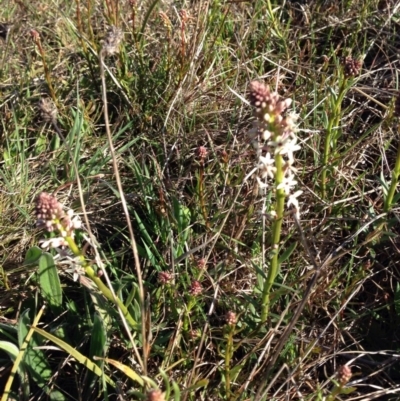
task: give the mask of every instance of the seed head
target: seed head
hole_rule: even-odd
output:
[[[160,13],[159,11],[159,16],[162,21],[164,26],[169,32],[172,31],[172,23],[167,14],[166,13],[161,11]]]
[[[165,285],[171,282],[172,278],[172,274],[170,272],[166,271],[162,272],[159,272],[158,275],[158,281],[163,285]]]
[[[120,53],[119,52],[119,47],[121,42],[123,38],[123,33],[121,29],[115,26],[111,26],[108,30],[106,34],[105,38],[103,42],[103,49],[105,56],[109,56]]]
[[[58,112],[56,107],[53,101],[49,98],[41,98],[38,103],[38,106],[41,113],[41,116],[45,122],[55,122],[57,118],[57,114]]]
[[[191,17],[189,13],[184,9],[182,9],[179,11],[179,15],[181,18],[182,23],[185,24],[190,18],[191,20]]]
[[[237,317],[235,312],[231,311],[228,311],[225,317],[226,323],[229,325],[235,325],[237,321]]]
[[[351,378],[352,376],[351,368],[350,367],[346,365],[343,365],[339,367],[336,373],[336,375],[340,385],[343,386],[347,384]]]
[[[205,258],[202,258],[197,261],[197,266],[200,270],[204,270],[206,269],[206,265],[207,263]]]
[[[196,296],[201,294],[203,289],[201,284],[199,281],[195,280],[193,280],[191,284],[191,286],[189,292],[192,296]]]
[[[208,153],[207,149],[203,146],[199,146],[197,149],[197,155],[201,162],[202,161],[206,158],[206,157]]]
[[[40,42],[40,36],[39,32],[34,29],[31,29],[29,32],[34,43],[36,43]]]
[[[165,401],[165,397],[164,393],[157,389],[153,389],[149,391],[148,392],[146,398],[147,401]]]
[[[360,60],[354,59],[350,56],[349,56],[345,58],[344,58],[342,63],[343,63],[345,75],[347,77],[353,77],[359,74],[362,66],[362,62]]]

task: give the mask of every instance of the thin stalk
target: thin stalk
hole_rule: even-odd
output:
[[[261,321],[265,322],[268,316],[270,303],[270,292],[273,285],[279,269],[279,245],[281,237],[281,231],[284,211],[285,199],[285,192],[283,188],[279,189],[276,189],[276,193],[275,210],[276,214],[274,222],[272,226],[272,236],[271,240],[272,252],[272,257],[270,261],[270,264],[267,275],[267,279],[263,286],[262,297],[262,302]],[[284,163],[281,155],[277,154],[275,157],[275,165],[277,170],[275,177],[275,189],[283,182],[284,176]]]
[[[226,347],[225,354],[225,387],[227,399],[230,399],[231,395],[231,386],[230,367],[234,349],[233,345],[233,341],[234,327],[228,325],[228,330]]]
[[[395,166],[392,175],[391,183],[389,189],[388,193],[385,199],[384,206],[384,212],[389,212],[392,206],[393,200],[396,190],[400,173],[400,140],[399,140],[396,158]],[[400,124],[397,129],[398,129],[398,133],[400,133]]]
[[[104,53],[102,49],[99,54],[100,73],[102,86],[102,93],[104,112],[105,126],[111,157],[112,155],[113,170],[116,178],[116,182],[126,220],[131,242],[131,247],[134,258],[139,290],[139,296],[141,315],[141,326],[143,346],[143,360],[142,366],[144,375],[147,375],[147,361],[150,349],[146,343],[147,336],[146,333],[146,314],[144,290],[142,275],[137,246],[125,196],[118,167],[118,163],[109,123],[108,106],[104,64]]]
[[[200,205],[204,220],[207,227],[208,228],[210,228],[210,222],[209,224],[208,216],[205,204],[204,187],[204,159],[200,160],[199,177],[199,193]]]
[[[125,306],[119,298],[113,294],[110,290],[102,281],[96,274],[90,264],[85,258],[82,252],[77,245],[75,241],[71,236],[67,236],[66,239],[70,249],[76,257],[78,257],[86,274],[96,285],[105,297],[119,307],[132,328],[137,328],[138,326],[137,322],[133,318]]]
[[[346,79],[343,79],[340,87],[338,96],[333,105],[333,109],[331,113],[331,117],[328,123],[328,126],[326,130],[326,134],[324,148],[323,162],[323,166],[321,180],[321,193],[322,199],[326,199],[326,193],[328,164],[331,151],[335,152],[337,143],[338,135],[334,133],[338,128],[340,122],[341,112],[341,107],[344,96],[346,92]]]
[[[45,53],[43,47],[42,47],[39,34],[35,31],[33,32],[32,30],[32,36],[41,56],[43,67],[44,69],[45,79],[48,86],[51,97],[55,104],[58,104],[55,94],[50,75],[50,71],[49,70],[46,62]]]

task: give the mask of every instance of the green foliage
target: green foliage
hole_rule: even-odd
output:
[[[0,23],[11,23],[10,31],[0,24],[0,361],[0,395],[17,360],[16,378],[7,397],[17,399],[86,400],[124,398],[148,400],[148,390],[161,388],[166,400],[187,401],[208,399],[233,400],[344,399],[398,396],[398,367],[381,364],[398,349],[400,302],[397,202],[400,161],[395,103],[398,27],[397,2],[376,0],[333,2],[314,0],[303,2],[269,0],[239,1],[96,1],[22,1],[5,3],[0,12]],[[271,250],[271,234],[275,225],[274,186],[263,192],[257,186],[258,151],[252,148],[248,135],[252,119],[246,95],[251,80],[261,80],[293,102],[291,109],[299,114],[299,150],[295,162],[297,186],[301,190],[299,227],[285,202],[280,239]],[[46,252],[37,246],[44,233],[35,229],[34,199],[42,190],[54,194],[64,206],[82,217],[83,227],[75,232],[75,254],[70,246]],[[123,36],[117,52],[104,56],[104,77],[98,60],[110,24],[121,28]],[[333,380],[335,368],[349,359],[357,355],[352,374],[364,380],[341,387]],[[54,119],[45,118],[35,105],[41,98],[51,98],[58,112]],[[347,55],[364,62],[360,74],[348,77],[342,62]],[[31,319],[43,304],[48,306],[37,327]],[[263,292],[268,293],[268,311],[263,315]],[[229,311],[237,317],[235,325],[227,322]],[[193,289],[194,281],[202,286],[197,294]],[[276,256],[271,280],[271,257]],[[201,159],[199,149],[204,148],[208,154]],[[124,195],[118,190],[118,171]],[[133,237],[126,226],[132,223]]]
[[[49,306],[55,315],[61,311],[62,302],[62,290],[57,268],[53,257],[50,253],[44,252],[40,257],[38,261],[38,269],[39,283],[41,290],[43,298],[48,302]]]

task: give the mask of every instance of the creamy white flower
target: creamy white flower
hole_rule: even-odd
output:
[[[295,210],[295,214],[298,219],[300,218],[300,209],[298,200],[297,198],[304,192],[301,190],[299,190],[294,193],[288,196],[287,207],[293,206]]]
[[[56,238],[51,238],[46,240],[42,240],[41,243],[41,248],[46,249],[53,248],[57,248],[68,245],[64,238],[63,237],[60,237]]]
[[[261,179],[258,175],[256,178],[260,189],[264,189],[269,187],[268,183],[266,181],[262,180]]]
[[[260,161],[259,168],[261,171],[261,178],[265,178],[267,177],[274,178],[276,172],[276,168],[274,165],[275,161],[274,159],[268,151],[265,156],[260,156],[259,159]]]
[[[71,221],[72,223],[72,227],[75,229],[80,229],[82,226],[82,222],[79,216],[76,215]]]
[[[286,195],[289,195],[292,189],[292,188],[296,186],[297,182],[294,178],[289,169],[289,173],[288,175],[284,177],[283,181],[277,186],[277,189],[283,189]]]
[[[264,130],[261,135],[261,139],[264,141],[265,141],[269,140],[272,134],[269,130]]]

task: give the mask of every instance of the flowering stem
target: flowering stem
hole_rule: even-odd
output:
[[[276,195],[275,210],[276,214],[274,222],[272,226],[272,236],[271,240],[272,252],[272,257],[270,261],[270,265],[267,276],[267,279],[264,285],[262,293],[262,302],[261,321],[265,322],[268,316],[270,303],[270,292],[278,272],[279,268],[279,246],[281,235],[281,230],[283,218],[285,201],[285,192],[283,188],[276,189]],[[281,184],[284,178],[283,159],[281,155],[277,154],[275,158],[276,173],[275,178],[275,188],[280,184]]]
[[[208,229],[210,226],[210,224],[208,220],[208,216],[205,204],[204,191],[204,160],[200,160],[199,177],[199,191],[200,205],[204,220],[207,227]]]
[[[226,346],[225,353],[225,384],[226,394],[228,398],[228,400],[231,395],[230,380],[230,367],[234,349],[233,344],[234,326],[232,326],[228,325],[228,329]]]
[[[79,258],[81,264],[84,269],[87,276],[95,283],[97,287],[109,301],[113,302],[116,306],[120,308],[124,316],[130,324],[132,328],[137,328],[138,325],[120,299],[113,295],[109,288],[108,288],[96,274],[90,264],[85,258],[77,245],[75,241],[71,236],[67,236],[65,239],[74,255]]]
[[[391,210],[393,200],[397,186],[399,177],[400,175],[400,142],[399,140],[398,146],[395,165],[392,175],[391,183],[384,203],[384,212],[389,212],[390,208]],[[398,127],[398,131],[400,134],[400,124]]]

